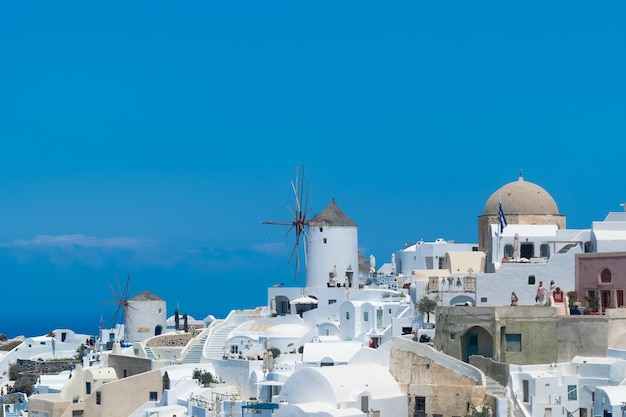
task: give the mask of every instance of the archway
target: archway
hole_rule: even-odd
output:
[[[461,337],[462,360],[469,363],[469,357],[473,355],[481,355],[485,357],[493,358],[493,336],[488,331],[483,328],[478,326],[474,326],[467,330]]]

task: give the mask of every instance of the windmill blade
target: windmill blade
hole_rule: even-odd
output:
[[[120,284],[118,275],[116,273],[115,275],[115,279],[117,287],[117,293],[116,297],[120,298],[122,295],[122,289]]]
[[[309,238],[308,233],[305,231],[303,231],[304,236],[303,240],[304,246],[304,256],[305,270],[308,266],[307,259],[308,248],[307,247],[307,242]]]
[[[111,295],[117,300],[118,300],[117,302],[121,301],[121,299],[120,297],[111,284],[110,283],[108,284],[111,292]]]
[[[301,204],[303,200],[304,186],[304,165],[302,168],[302,174],[300,188],[299,186],[300,192],[300,196],[299,201],[300,203],[299,208],[298,206],[300,212],[302,212],[302,206]]]
[[[304,165],[302,168],[302,172],[300,172],[300,166],[296,165],[295,179],[289,182],[293,196],[295,207],[291,207],[287,204],[287,208],[292,217],[292,222],[272,222],[264,221],[260,224],[269,224],[289,226],[285,236],[288,236],[293,230],[295,239],[289,259],[289,263],[295,260],[294,281],[301,272],[300,254],[301,248],[300,241],[303,237],[303,232],[306,237],[306,226],[308,226],[308,222],[306,217],[309,212],[308,203],[310,184],[305,188]],[[304,246],[306,252],[306,240]],[[305,266],[306,264],[306,253],[305,255]]]

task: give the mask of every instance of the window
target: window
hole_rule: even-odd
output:
[[[456,333],[452,332],[451,334],[450,332],[450,339],[455,339],[456,337]]]
[[[416,396],[415,399],[415,414],[420,415],[425,415],[425,402],[426,398],[421,396]]]
[[[535,285],[535,283],[536,279],[534,275],[529,275],[528,278],[528,285]]]
[[[364,413],[368,413],[369,411],[369,397],[367,396],[362,396],[361,399],[361,411]]]
[[[513,245],[509,244],[506,244],[504,247],[504,257],[507,258],[513,258]]]
[[[149,400],[152,401],[158,401],[158,393],[155,391],[150,391],[149,394]]]
[[[590,290],[589,292],[588,290],[588,298],[592,299],[590,300],[595,300],[596,298],[596,292],[594,290]]]
[[[346,316],[346,320],[349,320],[350,316],[349,312],[347,311],[346,310],[346,314],[345,318]]]
[[[568,400],[577,400],[577,386],[575,385],[568,385],[567,387],[568,391],[567,392],[567,396]]]
[[[84,410],[73,410],[72,413],[72,417],[83,417],[84,415]]]
[[[43,417],[49,417],[49,413],[48,411],[44,411],[43,413]]]
[[[530,259],[534,257],[534,243],[523,243],[521,244],[520,253],[520,257],[523,258]]]
[[[616,290],[616,294],[617,300],[616,298],[617,306],[618,307],[623,307],[624,305],[624,291],[623,289],[621,290]]]
[[[611,273],[609,269],[607,268],[605,268],[601,271],[600,276],[600,283],[606,284],[610,284],[612,281]]]
[[[517,352],[521,352],[522,348],[521,343],[521,334],[506,334],[505,337],[506,347],[506,351]]]
[[[323,227],[319,227],[319,233],[322,233],[323,231]]]
[[[123,376],[124,378],[128,376],[128,374],[127,369],[123,369]]]
[[[31,416],[34,417],[39,417],[40,415],[38,410],[31,410],[30,413]]]
[[[327,238],[323,238],[323,244],[327,244]]]
[[[369,319],[369,314],[367,311],[363,313],[363,319],[366,323]]]
[[[238,345],[231,345],[230,349],[230,353],[233,354],[238,354],[239,352]]]
[[[523,402],[529,403],[529,380],[523,380]]]
[[[540,245],[540,257],[547,258],[549,258],[549,247],[547,243],[544,243]]]
[[[329,305],[332,304],[336,303],[338,301],[335,299],[329,299],[328,302]]]
[[[96,403],[97,405],[101,405],[101,400],[102,398],[101,393],[102,392],[98,391],[96,393]]]
[[[485,303],[489,300],[488,299],[487,297],[481,297],[481,303]]]
[[[86,393],[87,395],[91,394],[91,382],[86,382]]]

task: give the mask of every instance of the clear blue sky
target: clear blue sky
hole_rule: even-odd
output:
[[[289,185],[297,164],[304,165],[313,216],[333,199],[359,225],[360,249],[382,263],[407,242],[443,238],[463,242],[477,242],[477,219],[490,195],[505,183],[516,180],[519,172],[551,193],[571,228],[587,228],[626,201],[624,160],[626,124],[626,3],[621,1],[437,2],[302,1],[68,2],[4,1],[0,6],[0,267],[2,291],[0,333],[38,335],[60,326],[95,334],[102,313],[107,321],[112,317],[110,284],[130,273],[134,294],[148,289],[167,301],[170,315],[176,306],[198,319],[210,314],[223,318],[232,309],[265,304],[267,287],[275,283],[294,285],[292,265],[287,264],[292,242],[284,227],[260,225],[263,220],[289,220]]]

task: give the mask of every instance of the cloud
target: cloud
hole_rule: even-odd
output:
[[[112,237],[104,238],[79,234],[66,234],[64,235],[38,235],[31,239],[18,239],[8,242],[0,242],[0,257],[14,260],[20,264],[39,263],[44,262],[66,271],[78,267],[85,267],[94,269],[137,270],[145,268],[170,270],[181,267],[188,271],[194,271],[206,274],[223,273],[258,269],[267,265],[267,256],[275,258],[287,257],[291,250],[286,243],[272,243],[253,245],[247,248],[235,246],[213,247],[200,246],[193,242],[182,240],[170,240],[135,237]]]
[[[157,260],[163,265],[165,258],[157,254],[163,253],[162,240],[128,237],[101,238],[79,234],[66,235],[39,235],[31,239],[17,239],[10,242],[0,243],[1,254],[14,259],[23,264],[31,262],[36,262],[46,259],[52,264],[62,268],[68,268],[74,265],[86,266],[92,268],[100,268],[106,265],[121,263],[126,263],[136,264],[144,262],[149,259],[153,262]]]
[[[268,255],[283,255],[288,254],[289,250],[288,246],[284,243],[268,243],[264,244],[253,245],[251,249],[256,252]]]
[[[0,243],[0,247],[15,248],[70,248],[77,247],[111,249],[119,249],[136,250],[150,246],[154,246],[158,241],[151,239],[128,237],[100,238],[78,234],[72,234],[70,235],[60,235],[56,236],[50,235],[39,235],[30,240],[19,239],[6,243]]]

